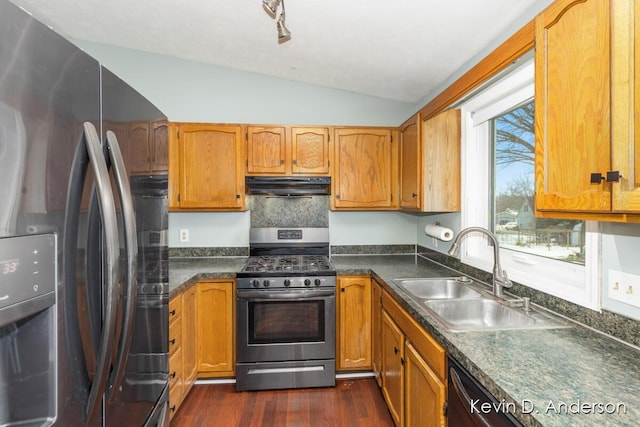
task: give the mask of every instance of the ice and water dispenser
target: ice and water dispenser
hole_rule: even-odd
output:
[[[55,421],[57,404],[56,395],[57,330],[56,324],[56,238],[54,234],[4,237],[0,239],[0,426],[36,426],[51,425]]]

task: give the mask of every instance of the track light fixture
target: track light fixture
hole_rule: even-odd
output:
[[[283,43],[291,39],[291,32],[286,28],[285,21],[285,17],[286,19],[284,0],[263,0],[263,6],[265,10],[271,16],[275,18],[277,11],[279,5],[282,4],[282,10],[276,24],[277,31],[278,37],[278,43]]]

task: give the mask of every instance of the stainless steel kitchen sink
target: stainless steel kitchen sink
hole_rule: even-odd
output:
[[[512,308],[497,300],[488,298],[470,299],[429,300],[424,302],[427,309],[444,325],[447,330],[454,332],[496,330],[523,329],[545,329],[569,327],[569,325],[560,319],[538,310],[532,309],[526,313],[523,309]]]
[[[422,300],[469,298],[478,298],[483,295],[468,285],[473,280],[466,278],[428,278],[406,279],[399,279],[393,280],[397,285],[404,289],[417,299]]]
[[[515,308],[515,305],[524,305],[524,300],[517,298],[507,299],[498,298],[480,284],[467,277],[459,277],[433,278],[405,278],[392,280],[395,284],[406,291],[413,300],[422,305],[449,331],[454,332],[502,330],[519,329],[545,329],[571,327],[568,323],[559,318],[538,308]]]

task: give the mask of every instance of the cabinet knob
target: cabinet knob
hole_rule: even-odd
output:
[[[394,347],[394,354],[398,354],[399,352],[398,348],[396,347]]]
[[[417,198],[417,193],[412,193],[412,198]]]
[[[169,375],[173,378],[175,378],[176,374],[176,371],[173,372]]]
[[[599,184],[605,179],[602,174],[603,173],[591,173],[590,179],[590,183],[593,184]]]
[[[622,176],[619,171],[608,171],[606,175],[606,178],[607,182],[619,182],[622,177]]]
[[[176,341],[175,337],[174,339],[172,339],[168,342],[172,345],[174,345]]]
[[[171,310],[170,313],[171,316],[174,316],[176,314],[176,310]]]
[[[336,194],[336,199],[340,199],[340,195],[338,194]]]

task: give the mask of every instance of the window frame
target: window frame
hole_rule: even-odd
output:
[[[494,196],[492,187],[493,177],[494,148],[491,140],[491,119],[533,99],[534,71],[533,58],[523,61],[507,74],[481,91],[457,106],[462,110],[462,186],[461,190],[462,198],[461,227],[479,226],[490,230],[493,212]],[[585,242],[586,254],[584,266],[525,253],[500,247],[501,264],[511,280],[529,287],[597,311],[601,308],[599,280],[600,274],[599,256],[600,250],[600,223],[593,221],[585,221]],[[488,272],[493,271],[493,249],[486,238],[477,232],[467,236],[461,245],[460,259],[464,263]]]

